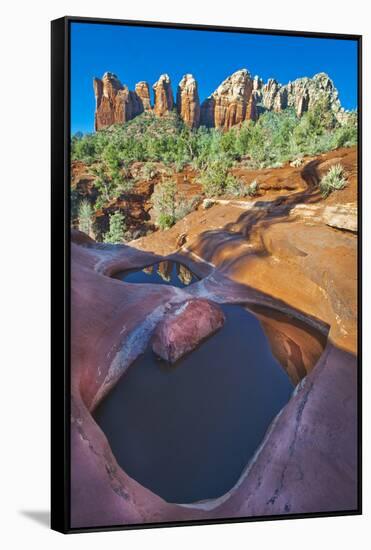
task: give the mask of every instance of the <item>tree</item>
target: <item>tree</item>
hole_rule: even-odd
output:
[[[88,200],[85,199],[80,202],[78,214],[79,224],[79,230],[83,232],[92,237],[94,236],[93,231],[93,212],[91,204]]]
[[[105,243],[117,244],[122,242],[124,238],[125,226],[125,218],[123,214],[118,210],[109,216],[109,231],[105,234],[103,239]]]
[[[152,196],[152,201],[156,222],[161,229],[165,229],[170,227],[176,222],[176,185],[174,181],[169,181],[157,185]]]

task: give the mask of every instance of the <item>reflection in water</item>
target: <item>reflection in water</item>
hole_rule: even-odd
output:
[[[181,288],[188,286],[193,283],[198,281],[198,278],[184,265],[173,261],[167,260],[146,267],[140,270],[134,270],[121,272],[115,275],[115,277],[126,282],[135,283],[145,283],[168,284]]]
[[[168,501],[187,503],[220,496],[232,488],[261,442],[272,420],[287,402],[293,390],[291,382],[272,354],[267,337],[255,315],[238,305],[222,305],[227,319],[223,328],[170,368],[166,363],[156,358],[150,347],[135,361],[95,412],[95,418],[105,433],[118,463],[134,479]]]
[[[157,271],[158,275],[166,282],[170,282],[172,269],[173,269],[172,262],[168,261],[163,261],[158,264]]]
[[[293,318],[278,311],[262,306],[255,305],[249,307],[257,316],[261,323],[263,329],[269,340],[272,351],[275,357],[286,371],[294,385],[304,378],[313,368],[321,356],[326,345],[327,339],[328,328],[324,323],[322,328],[323,332],[315,329],[302,321]]]
[[[148,266],[144,268],[143,267],[143,272],[149,275],[153,272],[154,265],[149,265],[151,266]]]

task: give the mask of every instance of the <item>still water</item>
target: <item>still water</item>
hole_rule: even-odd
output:
[[[115,278],[122,280],[129,283],[152,283],[170,285],[180,288],[186,287],[199,280],[185,265],[172,261],[163,261],[158,263],[148,266],[140,270],[123,271],[116,274]]]
[[[267,429],[274,418],[290,398],[293,386],[285,372],[273,356],[266,336],[257,317],[239,305],[222,305],[227,319],[222,329],[205,341],[196,349],[172,366],[155,357],[150,347],[134,362],[94,413],[96,420],[106,435],[118,463],[130,476],[169,502],[187,503],[220,496],[232,488],[263,439]],[[148,274],[141,272],[125,274],[125,281],[139,282]],[[166,276],[183,284],[179,277],[178,266],[174,264]],[[149,276],[158,278],[158,268],[154,267]],[[186,280],[192,282],[194,276],[190,273]]]

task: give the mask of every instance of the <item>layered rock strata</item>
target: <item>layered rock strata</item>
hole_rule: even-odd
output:
[[[226,130],[246,120],[256,119],[256,115],[255,100],[252,94],[253,86],[253,82],[248,71],[245,69],[236,72],[223,81],[213,94],[205,100],[201,107],[201,124],[210,127],[221,128]]]
[[[148,83],[144,81],[142,81],[137,83],[135,87],[135,91],[137,95],[141,102],[144,111],[149,111],[151,110],[151,106],[150,91]]]
[[[162,74],[159,79],[153,86],[154,94],[155,92],[154,111],[155,115],[161,117],[165,115],[172,110],[174,106],[174,102],[170,79],[167,74]]]
[[[178,86],[177,97],[177,109],[178,113],[187,126],[194,128],[198,128],[200,121],[200,106],[197,83],[192,74],[185,74],[183,77]]]
[[[122,124],[145,111],[152,111],[158,117],[165,116],[176,107],[179,116],[188,127],[197,128],[201,125],[227,130],[246,121],[255,120],[265,111],[281,112],[287,108],[293,108],[299,117],[316,106],[320,102],[342,124],[346,122],[351,114],[342,108],[338,96],[338,92],[329,76],[325,73],[318,73],[312,78],[299,78],[284,85],[271,78],[265,83],[259,76],[252,77],[246,68],[237,71],[223,81],[213,93],[200,105],[197,82],[193,75],[185,73],[178,86],[175,106],[170,77],[166,74],[162,75],[152,87],[154,91],[154,104],[152,109],[149,84],[143,80],[135,85],[135,91],[131,91],[112,73],[106,72],[102,79],[94,78],[94,91],[96,100],[95,121],[95,129],[99,130],[113,124]]]
[[[132,119],[144,111],[150,109],[148,84],[144,82],[138,83],[135,91],[130,91],[127,86],[122,84],[115,74],[108,72],[101,79],[95,78],[93,83],[96,101],[95,120],[95,131],[116,124],[122,124]]]

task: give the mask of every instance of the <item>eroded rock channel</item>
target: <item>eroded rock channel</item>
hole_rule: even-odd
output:
[[[262,441],[271,422],[289,400],[296,382],[307,373],[301,364],[305,353],[294,339],[305,332],[305,325],[295,326],[292,319],[267,308],[254,312],[239,304],[221,304],[225,318],[224,326],[174,365],[170,365],[156,356],[149,345],[143,354],[137,358],[94,412],[95,419],[106,435],[117,462],[127,474],[168,502],[187,503],[219,497],[233,488]],[[121,272],[114,277],[132,283],[165,283],[180,287],[188,286],[199,279],[187,268],[175,262],[165,261],[142,269]],[[317,339],[313,359],[315,363],[323,349],[325,340]],[[290,332],[290,345],[284,345],[285,333]],[[307,328],[313,350],[315,336]]]

